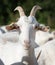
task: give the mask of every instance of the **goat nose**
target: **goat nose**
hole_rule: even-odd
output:
[[[24,47],[27,49],[31,48],[30,47],[30,41],[26,40],[24,40]]]
[[[30,41],[28,40],[24,40],[24,43],[29,44],[30,44]]]

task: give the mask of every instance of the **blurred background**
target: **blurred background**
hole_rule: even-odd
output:
[[[42,8],[42,10],[37,12],[36,15],[36,17],[37,21],[46,25],[48,25],[52,28],[54,29],[55,27],[55,0],[0,0],[0,27],[2,25],[6,25],[11,23],[12,22],[16,22],[16,20],[19,16],[19,13],[18,12],[14,12],[15,7],[20,6],[22,6],[23,7],[26,14],[28,16],[33,6],[37,4],[38,6],[39,4]]]

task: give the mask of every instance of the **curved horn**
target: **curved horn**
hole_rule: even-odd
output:
[[[36,11],[42,9],[39,5],[35,5],[35,7],[34,5],[30,13],[31,16],[35,16]]]
[[[14,11],[18,10],[20,15],[21,16],[25,16],[25,14],[22,7],[21,6],[17,6],[14,10]]]

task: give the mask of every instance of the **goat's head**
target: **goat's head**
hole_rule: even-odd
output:
[[[19,6],[14,9],[17,10],[18,10],[20,15],[19,21],[16,22],[16,23],[19,27],[21,31],[20,37],[21,41],[25,43],[27,46],[25,47],[29,47],[30,40],[30,36],[33,34],[30,32],[34,32],[35,29],[33,28],[36,26],[33,22],[33,24],[30,24],[31,21],[29,19],[25,14],[22,7]]]
[[[31,24],[35,24],[36,25],[35,30],[39,25],[39,24],[36,19],[35,16],[36,11],[41,9],[42,8],[38,5],[37,5],[33,6],[33,7],[28,18],[29,20],[30,25]],[[14,11],[18,10],[20,14],[20,18],[22,18],[18,20],[18,21],[22,20],[23,21],[19,23],[23,24],[21,23],[24,23],[23,20],[23,18],[25,18],[26,17],[27,18],[23,10],[22,7],[19,6],[15,8]],[[12,24],[10,27],[10,25],[6,27],[8,30],[17,29],[19,27],[15,24]],[[18,22],[17,23],[18,25]]]

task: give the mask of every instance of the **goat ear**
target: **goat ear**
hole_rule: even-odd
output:
[[[8,31],[13,29],[10,27],[12,26],[7,25],[6,28]]]
[[[43,27],[43,31],[47,32],[49,30],[46,26],[44,29]]]
[[[38,30],[38,26],[35,26],[34,29]]]
[[[19,29],[19,26],[15,25],[17,24],[13,24],[11,25],[7,25],[6,28],[8,31],[15,29]]]

